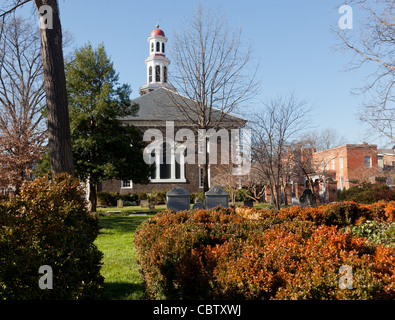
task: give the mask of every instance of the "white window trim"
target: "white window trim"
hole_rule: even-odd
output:
[[[160,176],[160,160],[161,152],[156,152],[155,155],[156,159],[155,160],[156,169],[155,171],[156,175],[154,179],[150,177],[150,182],[153,183],[185,183],[187,182],[185,176],[185,157],[183,154],[181,157],[180,162],[180,177],[178,180],[176,177],[176,160],[175,158],[174,145],[171,151],[171,178],[169,179],[161,179]]]
[[[182,179],[151,179],[150,182],[153,183],[185,183],[187,182],[185,178],[180,178]]]
[[[130,180],[129,181],[130,186],[128,187],[124,187],[124,182],[127,182],[122,180],[121,181],[121,189],[132,189],[133,187],[133,182],[134,181]]]
[[[364,167],[367,168],[372,168],[372,157],[370,156],[364,156]],[[366,166],[366,164],[365,159],[368,158],[369,158],[369,162],[368,165],[370,166]]]

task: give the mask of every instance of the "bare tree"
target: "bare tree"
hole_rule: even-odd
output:
[[[213,183],[221,186],[229,192],[230,199],[233,206],[235,206],[236,202],[236,197],[237,193],[241,186],[242,180],[242,176],[237,176],[233,174],[233,167],[232,163],[227,165],[215,166],[213,169]]]
[[[249,173],[246,177],[243,177],[242,183],[243,189],[249,192],[244,192],[245,195],[252,200],[257,202],[261,202],[265,197],[266,190],[269,184],[267,179],[265,175],[260,170],[256,168],[255,163],[253,163],[251,169]]]
[[[13,15],[2,28],[3,35],[0,39],[0,179],[2,186],[12,185],[19,189],[24,177],[32,172],[33,166],[40,158],[43,152],[43,144],[46,138],[46,129],[44,124],[42,110],[44,106],[43,102],[45,97],[40,45],[39,40],[39,32],[37,24],[32,25],[31,20],[25,21]]]
[[[258,83],[255,79],[255,74],[248,69],[249,65],[252,60],[252,47],[244,47],[241,40],[241,32],[236,32],[229,29],[226,19],[217,12],[213,13],[199,5],[191,21],[184,25],[181,32],[176,32],[173,39],[172,56],[176,70],[170,76],[179,93],[189,99],[178,99],[173,102],[179,111],[188,122],[197,129],[224,128],[227,114],[236,112],[240,106],[254,96],[258,87]],[[208,191],[208,165],[207,160],[203,167],[204,190]],[[188,103],[192,99],[196,104]],[[205,148],[207,157],[207,143]]]
[[[274,205],[279,209],[281,202],[281,187],[289,174],[289,159],[289,147],[293,141],[298,139],[298,134],[310,124],[308,117],[310,110],[306,102],[299,102],[293,94],[288,97],[280,97],[267,102],[262,106],[262,110],[258,113],[251,115],[252,135],[252,144],[251,151],[256,170],[260,171],[268,180]]]
[[[316,152],[325,150],[333,148],[347,143],[347,139],[343,136],[340,136],[336,130],[332,128],[326,128],[319,130],[315,130],[309,131],[302,135],[301,140],[303,143],[303,147],[309,147],[314,148]]]
[[[46,94],[47,115],[48,123],[48,140],[50,156],[51,173],[69,172],[67,173],[74,174],[72,155],[68,108],[63,56],[62,45],[62,31],[57,0],[33,0],[39,15],[42,22],[40,30],[41,38],[41,51],[44,74],[44,83]],[[0,18],[3,26],[7,15],[13,12],[19,7],[31,1],[32,0],[9,0],[4,3],[9,5],[4,8],[0,14]],[[51,25],[45,23],[44,18],[51,19]],[[0,30],[1,37],[4,30]]]
[[[362,15],[358,22],[359,29],[347,30],[342,30],[336,27],[334,30],[341,42],[341,47],[354,53],[354,58],[350,65],[350,70],[370,66],[374,68],[374,72],[370,76],[366,86],[361,88],[356,92],[363,93],[372,93],[371,101],[364,103],[359,114],[359,118],[370,125],[379,135],[388,138],[393,143],[395,143],[395,134],[394,130],[395,116],[395,96],[394,92],[395,78],[395,17],[394,12],[395,8],[395,4],[394,0],[352,0],[348,2],[353,8],[358,7]]]

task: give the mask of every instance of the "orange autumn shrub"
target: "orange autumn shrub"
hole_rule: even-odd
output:
[[[372,243],[347,231],[344,227],[357,224],[367,220],[393,221],[394,203],[378,203],[370,205],[362,205],[351,202],[346,202],[313,208],[291,207],[277,211],[268,209],[258,210],[249,208],[198,210],[175,213],[170,211],[165,211],[146,221],[136,232],[135,241],[140,268],[149,296],[155,299],[395,299],[395,248]],[[339,268],[345,265],[351,267],[353,280],[353,289],[342,290],[339,285],[342,276],[339,272]]]

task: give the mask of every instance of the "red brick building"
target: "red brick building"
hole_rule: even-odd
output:
[[[337,188],[341,190],[363,182],[375,182],[375,178],[380,176],[377,159],[377,145],[365,144],[348,144],[318,152],[313,153],[313,158],[312,162],[314,174],[312,176],[313,180],[325,180],[330,178],[337,182]]]

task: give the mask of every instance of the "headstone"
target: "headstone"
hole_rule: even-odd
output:
[[[197,203],[193,204],[192,209],[203,209],[205,208],[204,204],[200,202],[195,202]]]
[[[300,205],[299,198],[297,197],[292,197],[292,205]]]
[[[244,202],[244,206],[248,207],[253,208],[253,201],[251,200],[247,200],[245,201]]]
[[[190,208],[190,193],[184,189],[180,187],[175,187],[166,194],[166,204],[167,208],[176,212],[178,211],[189,210]]]
[[[149,204],[149,200],[141,200],[140,202],[140,206],[143,207],[147,207],[148,209]]]
[[[199,203],[204,204],[203,198],[202,200],[200,197],[196,197],[194,203]]]
[[[302,194],[299,198],[300,207],[313,206],[317,205],[316,204],[316,198],[314,194],[312,193],[311,189],[305,188],[307,189],[304,189]]]
[[[226,208],[227,206],[228,208],[229,197],[229,193],[219,186],[215,186],[205,193],[205,205],[207,209],[217,207],[215,206],[221,205]]]
[[[148,204],[148,208],[152,210],[153,209],[155,209],[155,207],[154,203],[150,202]]]
[[[123,208],[123,200],[122,199],[118,199],[117,202],[117,208]]]

